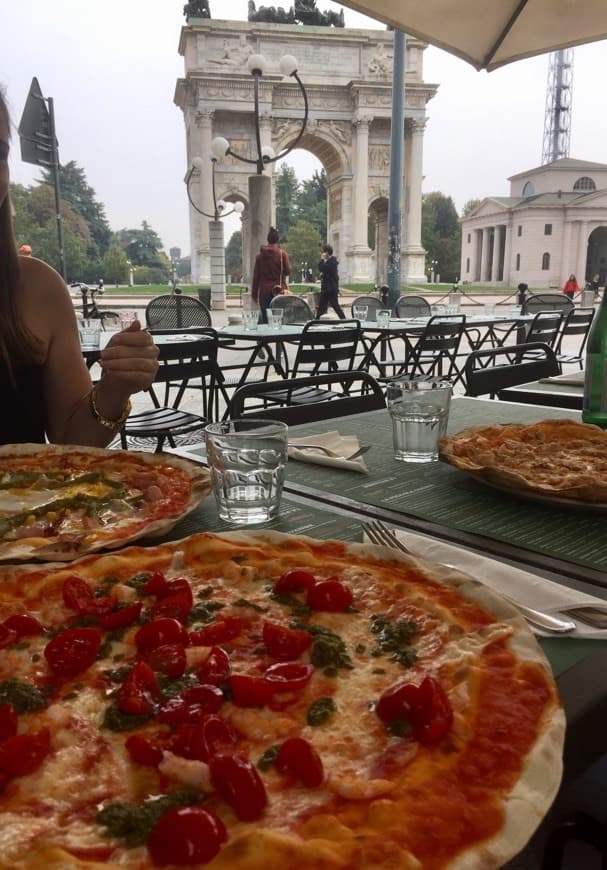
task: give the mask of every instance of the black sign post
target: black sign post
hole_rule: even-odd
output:
[[[55,194],[55,205],[58,235],[60,270],[65,281],[66,273],[60,201],[60,169],[57,139],[55,133],[54,108],[53,98],[44,99],[37,78],[33,77],[32,81],[18,130],[20,138],[22,161],[50,168],[53,178]]]

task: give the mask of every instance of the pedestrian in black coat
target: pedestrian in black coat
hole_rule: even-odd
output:
[[[338,301],[339,283],[338,272],[338,260],[333,254],[333,250],[332,246],[327,244],[323,246],[320,261],[318,267],[321,277],[321,286],[320,297],[316,317],[317,320],[326,313],[329,307],[332,307],[340,319],[345,319],[345,315]]]

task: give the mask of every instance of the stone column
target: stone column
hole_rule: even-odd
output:
[[[350,280],[354,282],[367,283],[371,278],[370,255],[371,251],[368,245],[368,185],[369,163],[369,117],[357,117],[353,123],[354,132],[353,155],[351,245],[348,252]]]
[[[572,231],[572,224],[569,220],[565,219],[563,234],[562,255],[561,259],[560,280],[561,288],[567,280],[573,269],[571,268],[575,262],[575,258],[571,249]],[[581,279],[575,274],[579,285]],[[583,289],[583,280],[581,286]]]
[[[578,282],[582,287],[586,279],[586,269],[588,238],[588,224],[586,220],[579,223],[577,268],[575,272]],[[588,275],[590,280],[593,275]]]
[[[511,259],[512,253],[512,226],[511,221],[505,226],[504,266],[503,281],[508,286],[513,286],[514,283],[519,283],[513,281],[512,276],[513,275]]]
[[[221,310],[225,309],[226,304],[225,293],[225,259],[224,226],[222,220],[210,220],[209,225],[210,257],[211,273],[211,308]]]
[[[271,210],[271,179],[269,175],[249,175],[249,227],[250,233],[249,240],[249,275],[252,280],[255,258],[261,245],[267,243],[267,235],[270,224]]]
[[[410,173],[405,189],[408,189],[408,200],[405,204],[405,234],[403,250],[403,263],[401,279],[403,283],[420,283],[428,281],[425,271],[425,251],[421,243],[422,206],[423,158],[423,139],[426,122],[425,118],[411,120],[410,128],[411,132],[408,138],[410,154],[408,162]]]
[[[493,239],[493,245],[491,269],[491,282],[496,284],[498,280],[499,270],[500,237],[501,231],[501,227],[497,224],[494,228]]]
[[[198,192],[192,184],[192,197],[207,214],[213,215],[212,179],[211,142],[213,137],[212,131],[214,111],[204,110],[196,113],[196,125],[198,129],[199,152],[202,162],[199,178]],[[209,283],[211,279],[210,246],[209,241],[209,218],[199,214],[199,228],[198,247],[199,263],[197,280],[202,283]]]
[[[489,258],[489,247],[490,227],[484,227],[482,231],[482,244],[481,257],[480,278],[480,282],[483,283],[487,281]]]

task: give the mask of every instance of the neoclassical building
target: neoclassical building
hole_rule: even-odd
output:
[[[175,101],[184,113],[188,167],[196,156],[203,160],[191,186],[192,195],[205,212],[213,213],[211,143],[215,136],[225,137],[240,156],[255,157],[253,82],[246,63],[252,52],[268,59],[268,69],[260,83],[261,141],[278,153],[295,139],[303,113],[302,96],[294,80],[280,76],[279,61],[284,54],[295,55],[311,106],[306,131],[299,145],[316,156],[325,168],[328,184],[328,239],[340,260],[340,280],[359,282],[385,280],[387,257],[387,216],[390,158],[390,133],[393,33],[382,31],[190,18],[182,30],[179,49],[184,58],[185,76],[177,82]],[[405,155],[403,179],[402,282],[425,281],[425,252],[421,244],[422,164],[427,102],[434,96],[438,87],[423,82],[423,53],[427,44],[408,38],[405,89]],[[229,156],[216,163],[216,199],[244,203],[243,216],[243,262],[246,270],[251,253],[248,249],[248,177],[256,169]],[[207,282],[210,276],[209,221],[190,207],[192,275],[195,282]],[[369,215],[375,222],[375,251],[370,250],[368,235]],[[266,170],[272,174],[275,163]]]
[[[604,281],[607,270],[607,164],[593,163],[570,158],[565,158],[510,177],[510,197],[486,197],[474,211],[462,220],[461,282],[514,286],[523,281],[532,287],[562,287],[570,274],[574,272],[580,286],[598,272]]]

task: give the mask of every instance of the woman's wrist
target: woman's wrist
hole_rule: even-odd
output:
[[[123,425],[131,410],[131,402],[128,394],[114,390],[104,389],[101,382],[93,387],[89,394],[89,409],[93,417],[98,424],[106,428],[117,429]]]

